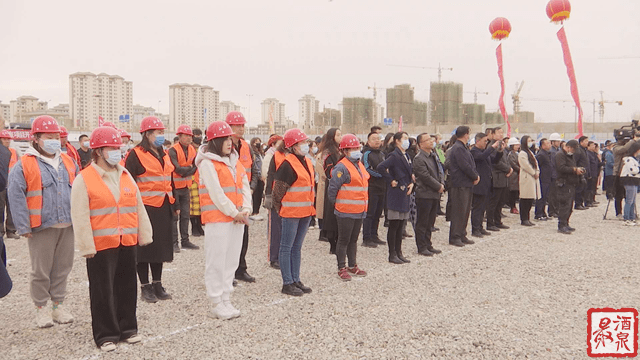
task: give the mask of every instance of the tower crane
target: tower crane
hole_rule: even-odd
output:
[[[520,105],[521,103],[520,98],[520,94],[523,88],[525,81],[523,80],[522,82],[518,83],[516,81],[516,89],[517,89],[512,95],[513,104],[514,108],[514,115],[515,121],[513,122],[517,123],[518,121],[518,114],[520,111]]]
[[[425,67],[417,66],[401,65],[387,64],[387,66],[400,67],[412,68],[416,68],[430,70],[438,70],[438,82],[442,82],[442,71],[444,70],[449,71],[453,71],[453,68],[443,68],[440,63],[439,63],[438,67]]]
[[[488,95],[490,93],[486,92],[481,92],[477,91],[477,87],[476,89],[475,87],[474,92],[464,92],[469,94],[473,93],[474,95],[474,103],[477,104],[478,96],[478,94],[484,95]]]
[[[622,101],[605,101],[604,98],[604,91],[600,91],[601,99],[599,103],[599,110],[600,122],[603,123],[604,119],[605,103],[613,103],[617,104],[620,106],[624,105]]]

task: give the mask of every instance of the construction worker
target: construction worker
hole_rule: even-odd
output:
[[[183,249],[192,249],[196,250],[200,247],[189,241],[190,203],[190,187],[193,182],[193,177],[197,169],[194,163],[196,155],[196,149],[192,146],[193,134],[191,127],[187,125],[180,125],[176,133],[179,138],[179,142],[175,144],[167,151],[172,164],[175,168],[172,174],[174,185],[174,197],[176,200],[175,206],[179,211],[178,218],[175,219],[173,226],[173,246],[174,252],[180,252],[180,247],[178,243],[178,219],[179,224],[181,244]]]
[[[150,116],[141,120],[140,131],[143,140],[130,152],[125,161],[125,167],[134,178],[140,190],[143,203],[150,219],[153,230],[153,243],[148,246],[139,248],[137,254],[137,270],[142,290],[142,300],[153,304],[159,300],[171,299],[171,295],[166,292],[161,282],[163,263],[173,261],[172,228],[172,217],[177,214],[173,207],[174,201],[171,175],[174,168],[168,156],[163,149],[165,125],[156,117]],[[149,282],[149,269],[151,269],[153,282]]]
[[[38,327],[43,328],[53,326],[53,322],[68,323],[73,322],[73,317],[63,305],[66,294],[67,278],[73,266],[74,248],[74,237],[70,209],[71,187],[78,171],[78,167],[72,158],[66,154],[61,153],[60,128],[57,122],[52,116],[38,116],[32,123],[31,134],[33,138],[31,146],[14,166],[9,176],[8,198],[11,205],[12,217],[18,233],[27,238],[32,267],[30,293],[36,307],[36,322]],[[49,299],[53,302],[52,312],[45,308]]]
[[[226,123],[230,126],[234,133],[232,139],[234,148],[239,155],[239,160],[244,167],[249,182],[251,183],[253,166],[253,155],[249,144],[243,139],[246,121],[242,113],[235,111],[227,113],[226,119]],[[238,280],[253,283],[256,279],[247,273],[246,255],[248,248],[248,226],[245,226],[243,238],[243,244],[238,269],[236,270],[235,277]]]
[[[19,237],[16,233],[15,227],[13,223],[8,201],[6,188],[0,194],[0,207],[2,212],[6,211],[4,221],[0,227],[2,236],[14,239],[18,239]],[[0,133],[0,141],[4,147],[10,151],[11,155],[9,165],[9,173],[18,160],[18,155],[16,150],[10,146],[13,138],[12,134],[7,130],[2,130]]]
[[[264,206],[269,212],[268,241],[268,254],[270,266],[275,269],[281,269],[278,261],[281,236],[281,230],[282,222],[278,212],[273,208],[272,197],[272,191],[275,174],[284,160],[286,155],[282,137],[278,135],[272,135],[268,142],[270,147],[264,159],[269,161],[268,170],[266,173]]]
[[[309,150],[309,144],[305,141],[309,138],[300,129],[290,129],[284,133],[284,143],[288,153],[276,173],[273,186],[272,195],[273,205],[282,219],[282,233],[279,254],[279,262],[283,282],[282,293],[294,296],[301,296],[305,293],[311,293],[312,289],[304,285],[300,279],[301,250],[304,238],[308,230],[311,219],[315,214],[314,200],[315,196],[314,190],[315,174],[312,163],[306,156]]]
[[[118,131],[110,127],[99,127],[91,133],[90,142],[93,162],[78,175],[71,190],[71,215],[75,230],[75,241],[81,256],[86,258],[89,285],[93,335],[96,345],[104,351],[114,351],[119,340],[130,344],[139,342],[142,338],[138,334],[136,311],[137,297],[136,244],[143,246],[152,243],[152,228],[139,191],[132,177],[125,168],[119,165],[122,142]]]
[[[238,317],[241,313],[231,304],[230,295],[233,290],[234,274],[238,266],[242,244],[242,239],[251,209],[251,194],[244,166],[239,160],[239,154],[233,149],[231,137],[235,133],[225,122],[217,121],[210,124],[206,131],[208,143],[199,149],[196,160],[200,175],[200,183],[199,187],[202,221],[205,225],[205,256],[206,260],[205,281],[208,296],[212,301],[214,306],[212,311],[214,316],[224,320]]]
[[[68,155],[80,166],[81,160],[77,150],[68,140],[68,135],[69,135],[67,130],[64,126],[60,126],[60,135],[61,149],[62,153],[66,153]]]

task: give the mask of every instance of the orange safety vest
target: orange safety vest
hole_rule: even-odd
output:
[[[12,169],[15,164],[17,163],[18,159],[17,153],[15,149],[11,148],[9,148],[10,152],[11,152],[11,156],[9,165],[9,169]]]
[[[77,164],[80,168],[81,160],[79,154],[77,150],[71,143],[67,142],[66,145],[67,151],[67,155],[69,155],[72,159],[76,161]]]
[[[21,159],[26,186],[26,200],[29,211],[31,228],[36,228],[42,225],[41,212],[43,204],[42,191],[42,179],[37,157],[32,155],[23,155]],[[61,153],[61,159],[69,175],[69,185],[72,185],[76,175],[76,164],[68,154]]]
[[[120,196],[117,204],[111,192],[98,172],[92,165],[81,171],[88,192],[90,215],[90,219],[96,251],[115,248],[121,244],[125,246],[135,246],[138,242],[138,216],[137,212],[138,206],[136,191],[137,187],[130,177],[127,171],[123,171],[120,178]]]
[[[253,159],[252,161],[250,146],[243,138],[239,139],[241,145],[239,153],[239,160],[243,165],[246,172],[248,181],[251,182],[251,174]]]
[[[195,150],[192,146],[188,146],[188,153],[186,157],[183,149],[180,143],[176,143],[171,147],[176,151],[178,163],[181,167],[191,166],[196,156]],[[191,186],[193,179],[193,175],[185,177],[180,176],[179,174],[174,171],[172,175],[173,175],[173,179],[175,188],[178,189],[186,188]]]
[[[165,196],[168,196],[171,204],[175,202],[173,195],[171,184],[171,174],[174,169],[169,157],[165,152],[163,159],[164,161],[164,169],[160,163],[156,156],[138,146],[134,150],[140,161],[142,166],[145,168],[145,172],[136,178],[136,182],[140,191],[143,204],[154,207],[161,207],[164,202]]]
[[[310,160],[304,157],[309,171],[307,171],[297,157],[293,154],[288,154],[284,159],[290,163],[292,168],[296,173],[297,179],[287,191],[281,202],[282,205],[279,213],[282,218],[302,218],[315,215],[314,198],[315,198],[314,189],[314,175],[313,166]]]
[[[359,173],[353,163],[346,158],[343,158],[339,163],[343,164],[349,172],[350,176],[350,182],[342,185],[337,193],[335,205],[335,209],[341,213],[360,214],[367,211],[368,205],[368,180],[370,176],[366,170],[362,163],[358,162]]]
[[[276,150],[274,154],[274,158],[276,170],[277,171],[282,163],[284,162],[286,156],[285,155],[285,154],[277,150]]]
[[[243,190],[242,175],[245,169],[239,160],[236,165],[236,174],[235,179],[227,165],[221,162],[211,160],[218,175],[220,185],[224,193],[227,197],[236,207],[239,211],[243,204]],[[199,189],[202,223],[207,223],[230,222],[234,219],[226,215],[221,211],[217,207],[212,201],[208,191],[203,182],[199,185]]]

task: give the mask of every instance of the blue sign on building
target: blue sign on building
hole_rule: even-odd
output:
[[[391,118],[384,118],[384,125],[389,126],[393,124],[393,119]]]

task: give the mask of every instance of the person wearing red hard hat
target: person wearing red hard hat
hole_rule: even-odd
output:
[[[239,317],[240,313],[231,303],[230,296],[233,291],[234,275],[238,266],[242,247],[242,239],[251,209],[251,195],[249,181],[238,154],[233,145],[232,138],[233,132],[229,125],[221,121],[210,123],[206,131],[208,142],[199,148],[195,162],[200,174],[199,190],[200,194],[201,218],[204,224],[205,242],[205,283],[208,296],[213,303],[212,315],[223,320]]]
[[[301,296],[305,293],[310,293],[312,290],[301,282],[300,277],[301,250],[303,241],[308,230],[311,219],[315,214],[314,200],[315,196],[314,190],[315,174],[312,163],[306,156],[309,151],[308,138],[306,134],[298,129],[291,129],[286,131],[283,137],[285,146],[288,153],[275,175],[272,193],[273,205],[282,219],[282,232],[279,253],[279,263],[283,282],[282,293],[294,296]]]
[[[36,324],[41,328],[53,326],[53,322],[68,323],[73,321],[73,317],[62,304],[66,296],[67,278],[73,266],[74,248],[74,236],[70,211],[71,187],[78,171],[75,161],[66,154],[61,153],[60,130],[58,123],[52,116],[38,116],[32,123],[31,134],[33,138],[31,146],[15,165],[9,175],[8,199],[11,205],[12,218],[18,234],[27,238],[32,267],[30,291],[32,299],[36,307]],[[49,300],[53,303],[52,312],[45,308]]]
[[[109,121],[105,122],[103,122],[102,127],[110,127],[116,129],[117,129],[117,128],[114,123],[113,123]]]
[[[354,134],[347,134],[342,137],[339,147],[343,155],[341,159],[332,169],[328,190],[328,199],[333,204],[338,226],[338,234],[336,250],[338,265],[338,277],[344,281],[349,281],[354,276],[362,277],[368,274],[359,268],[356,259],[358,239],[363,220],[367,216],[368,202],[368,181],[370,176],[365,167],[360,161],[362,157],[360,140]],[[348,268],[345,261],[348,257]]]
[[[115,129],[103,126],[93,130],[90,139],[90,146],[92,150],[92,163],[80,173],[74,182],[71,192],[71,215],[75,230],[75,239],[80,255],[86,258],[87,271],[89,286],[93,336],[96,345],[104,351],[114,350],[117,342],[122,341],[130,344],[139,342],[141,338],[138,334],[136,314],[137,294],[136,257],[136,245],[144,246],[152,243],[152,228],[140,192],[133,178],[125,168],[119,165],[122,142],[119,132]]]
[[[15,227],[13,223],[8,200],[6,188],[0,194],[0,212],[6,212],[5,221],[0,227],[1,233],[7,238],[18,239],[19,237],[16,233]],[[10,172],[18,160],[18,155],[16,150],[10,146],[13,138],[12,134],[7,130],[2,130],[0,133],[0,141],[10,154],[10,157],[8,163],[8,171]]]
[[[141,296],[144,301],[152,303],[173,298],[166,291],[161,282],[163,263],[173,261],[172,228],[172,218],[177,215],[178,210],[174,207],[173,186],[171,175],[174,169],[169,157],[163,149],[165,127],[161,120],[153,116],[148,116],[141,121],[140,128],[142,139],[140,143],[130,151],[125,160],[125,167],[133,177],[139,187],[144,205],[150,219],[153,230],[153,243],[148,246],[139,248],[137,254],[137,267],[138,275],[141,285]],[[149,281],[149,270],[151,270],[152,282]]]
[[[190,190],[197,167],[194,165],[197,149],[192,145],[193,139],[193,133],[191,127],[183,124],[178,127],[176,133],[180,141],[171,147],[167,152],[172,163],[175,168],[172,174],[174,185],[174,197],[176,200],[176,208],[180,209],[179,218],[175,219],[173,226],[173,246],[174,252],[180,252],[180,247],[178,241],[178,220],[179,222],[179,232],[182,248],[196,250],[200,248],[189,240],[190,204]]]
[[[67,130],[65,126],[60,126],[60,132],[61,152],[65,153],[75,160],[80,167],[81,160],[77,150],[68,140],[68,135],[69,135]]]
[[[249,144],[243,139],[246,121],[242,113],[237,111],[232,111],[227,114],[226,118],[226,122],[231,128],[233,133],[232,137],[234,149],[239,153],[239,161],[243,164],[248,179],[251,185],[252,175],[257,172],[254,168],[253,159],[253,154]],[[235,275],[235,279],[247,282],[255,282],[255,278],[248,274],[246,261],[245,259],[248,248],[248,240],[249,230],[248,232],[248,225],[243,236],[243,245],[240,257],[239,265]]]
[[[279,254],[281,235],[281,228],[282,222],[279,214],[272,205],[272,191],[275,175],[280,166],[284,161],[286,155],[283,137],[275,134],[269,138],[268,143],[269,148],[266,153],[263,163],[269,163],[266,171],[263,169],[265,177],[265,197],[263,207],[269,210],[269,228],[268,239],[269,249],[268,254],[271,268],[280,270],[279,259]]]

